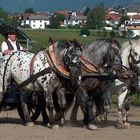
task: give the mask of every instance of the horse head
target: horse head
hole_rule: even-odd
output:
[[[120,74],[120,73],[122,69],[122,61],[121,57],[120,50],[121,47],[119,43],[115,40],[110,39],[109,41],[109,45],[108,50],[104,57],[104,65],[107,71],[108,69],[112,74],[116,75]]]
[[[77,88],[81,81],[81,74],[82,76],[81,68],[81,64],[80,57],[82,53],[82,51],[80,43],[77,40],[73,39],[75,40],[63,41],[62,45],[64,46],[64,50],[61,51],[63,52],[62,59],[63,63],[65,67],[69,70],[70,74],[71,86],[72,84],[73,88]]]
[[[138,39],[137,41],[133,41],[129,42],[130,51],[128,59],[129,65],[131,70],[137,72],[139,75],[140,73],[140,45],[139,47],[140,43]]]

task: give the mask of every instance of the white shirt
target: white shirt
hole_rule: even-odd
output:
[[[4,41],[1,45],[1,49],[2,53],[6,50],[8,50],[8,46],[6,42]],[[13,50],[16,51],[17,51],[17,48],[16,41],[12,41],[9,39],[8,39],[13,47]],[[20,50],[24,49],[23,48],[20,44]]]

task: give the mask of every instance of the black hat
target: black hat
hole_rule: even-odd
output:
[[[9,35],[16,35],[16,32],[14,30],[10,30],[6,32],[6,36]]]

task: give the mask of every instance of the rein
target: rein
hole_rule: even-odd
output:
[[[27,79],[21,83],[20,84],[16,84],[16,86],[14,88],[10,89],[9,90],[2,93],[4,95],[6,93],[14,92],[19,89],[23,87],[28,85],[29,83],[33,82],[38,78],[46,74],[51,72],[53,70],[49,67],[47,68],[46,68],[35,74],[33,74]]]

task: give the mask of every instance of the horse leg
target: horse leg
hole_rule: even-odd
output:
[[[50,126],[52,126],[54,122],[53,115],[53,109],[54,107],[52,97],[51,96],[53,95],[50,95],[51,94],[53,93],[50,91],[52,90],[47,90],[46,92],[44,89],[44,95],[46,103],[49,113],[49,120]],[[49,91],[49,95],[48,95],[48,93]]]
[[[41,111],[44,125],[47,125],[49,123],[49,119],[48,115],[46,111],[46,104],[45,100],[42,100],[41,107],[42,105]]]
[[[70,120],[73,125],[77,120],[77,116],[79,105],[77,98],[79,97],[76,97],[73,108],[71,113]]]
[[[25,122],[26,126],[33,126],[33,123],[30,117],[30,116],[29,112],[28,107],[24,100],[25,100],[24,97],[24,93],[21,93],[20,96],[21,102],[21,106],[23,110],[23,113],[25,121],[24,124]]]
[[[0,94],[0,113],[3,105],[3,103],[4,95],[1,93]]]
[[[93,108],[93,98],[91,97],[90,96],[86,104],[86,113],[84,114],[86,114],[88,119],[87,124],[87,128],[90,130],[97,130],[97,125],[96,127],[95,119],[92,108]]]
[[[65,92],[66,94],[65,88],[58,88],[56,92],[58,100],[59,108],[59,112],[58,110],[55,116],[55,120],[57,124],[62,124],[60,125],[64,124],[65,117],[64,113],[65,113],[67,102],[66,101]]]
[[[118,96],[118,117],[117,124],[117,128],[126,128],[125,124],[123,118],[124,120],[124,111],[123,113],[124,109],[124,105],[125,99],[128,93],[128,89],[126,88],[125,88],[121,91],[120,92]]]
[[[104,115],[105,115],[104,103],[100,94],[95,97],[97,99],[94,100],[95,106],[96,104],[96,108],[95,117],[96,123],[101,123],[103,119],[104,121],[105,117]],[[107,118],[106,117],[106,119],[107,119]]]
[[[83,119],[84,126],[88,129],[93,130],[97,130],[97,126],[95,124],[95,118],[93,114],[92,107],[93,109],[93,100],[91,96],[90,98],[84,88],[80,87],[79,88],[77,91],[77,100],[79,104],[84,115],[84,121]]]
[[[130,109],[130,96],[126,98],[125,101],[124,106],[123,119],[124,127],[126,128],[130,128],[130,123],[128,121],[128,113]]]

